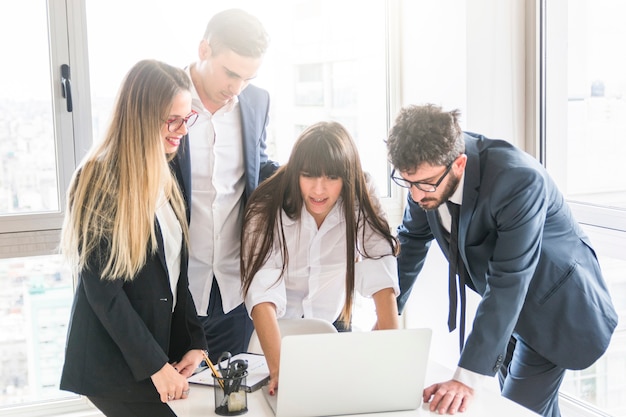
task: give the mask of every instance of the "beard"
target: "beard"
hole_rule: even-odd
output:
[[[440,206],[446,202],[452,196],[456,190],[460,182],[461,178],[460,176],[455,176],[454,172],[451,171],[448,175],[448,180],[440,195],[431,197],[428,195],[433,194],[437,195],[437,192],[427,194],[427,196],[423,198],[419,201],[413,201],[416,203],[424,210],[428,211],[435,210]]]

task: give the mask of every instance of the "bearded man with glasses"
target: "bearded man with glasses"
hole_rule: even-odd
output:
[[[401,247],[398,264],[401,293],[398,297],[398,308],[402,312],[426,257],[431,241],[436,240],[449,261],[448,271],[450,306],[448,324],[450,332],[457,327],[457,295],[461,303],[459,329],[460,360],[452,380],[427,387],[423,393],[424,402],[430,402],[430,411],[452,414],[465,411],[483,380],[498,374],[502,395],[544,416],[559,417],[558,391],[566,369],[582,369],[590,366],[606,351],[617,323],[617,315],[590,241],[572,215],[563,196],[542,165],[526,153],[508,143],[461,130],[458,110],[446,112],[434,105],[404,107],[400,112],[387,140],[389,160],[395,168],[391,177],[396,184],[409,190],[402,226],[397,227]],[[465,340],[465,285],[481,296],[471,331]]]

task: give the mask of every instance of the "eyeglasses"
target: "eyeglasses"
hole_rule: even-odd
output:
[[[422,191],[427,192],[436,192],[437,188],[448,174],[450,172],[452,165],[454,161],[448,164],[445,171],[438,181],[434,184],[422,182],[415,182],[409,181],[401,177],[395,177],[395,169],[393,169],[391,174],[391,178],[395,183],[401,187],[410,189],[412,185],[413,186]]]
[[[191,113],[184,117],[178,117],[170,119],[165,122],[168,126],[168,132],[174,132],[180,129],[184,123],[187,127],[191,127],[196,121],[198,117],[198,113],[192,110]]]

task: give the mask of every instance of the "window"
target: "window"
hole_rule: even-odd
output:
[[[2,373],[0,377],[0,404],[19,404],[70,396],[71,394],[58,391],[59,376],[62,365],[65,343],[65,338],[73,292],[71,275],[64,266],[59,255],[13,258],[0,260],[0,278],[2,285],[0,302],[3,308],[1,346]]]
[[[620,18],[626,13],[626,4],[618,0],[560,0],[556,1],[543,1],[545,52],[544,96],[540,97],[545,109],[545,122],[542,139],[545,151],[545,164],[570,202],[575,215],[591,238],[596,250],[616,308],[621,319],[606,354],[587,370],[567,372],[561,391],[562,395],[582,408],[600,411],[612,416],[626,416],[626,398],[622,395],[626,390],[626,254],[623,249],[626,245],[626,179],[620,171],[622,157],[626,151],[626,142],[623,138],[626,125],[626,62],[618,51],[626,40],[626,31]]]
[[[5,59],[0,75],[0,136],[3,146],[0,156],[0,412],[4,415],[18,405],[23,415],[30,404],[56,400],[62,410],[72,409],[76,404],[82,408],[85,402],[73,394],[58,389],[67,326],[73,291],[72,280],[56,251],[65,203],[65,190],[75,166],[74,112],[68,111],[67,104],[61,93],[61,65],[70,65],[68,45],[74,44],[69,39],[68,11],[65,1],[53,0],[49,2],[26,0],[4,4],[3,12],[6,17],[0,27],[0,41]],[[82,101],[75,95],[73,104],[77,109]],[[80,75],[73,78],[70,70],[68,81],[80,81]]]
[[[324,106],[325,101],[324,98],[324,66],[321,64],[304,64],[296,66],[295,71],[296,71],[295,96],[294,103],[298,106]]]
[[[49,60],[47,26],[47,16],[45,4],[24,1],[10,6],[13,18],[7,20],[0,28],[0,36],[3,40],[3,53],[7,57],[23,56],[23,50],[31,51],[21,60],[14,60],[13,64],[5,63],[0,83],[0,138],[5,145],[0,158],[0,215],[27,214],[39,212],[54,212],[59,210],[59,185],[56,167],[51,80],[51,65]],[[21,42],[8,42],[17,36],[24,40]],[[23,168],[36,166],[40,168],[36,170]],[[34,32],[31,36],[26,36],[26,32]]]
[[[3,66],[0,86],[0,138],[4,144],[0,157],[0,222],[2,232],[48,229],[58,227],[61,218],[60,211],[64,200],[63,193],[67,180],[66,169],[73,166],[73,151],[58,140],[60,133],[71,128],[71,116],[53,96],[60,88],[60,62],[67,62],[68,50],[49,50],[48,28],[53,36],[67,37],[67,28],[59,26],[59,19],[55,19],[57,9],[51,8],[50,18],[45,3],[29,0],[7,5],[6,16],[11,15],[0,28],[0,36],[4,57],[21,57],[17,59],[8,59]]]
[[[184,25],[177,25],[177,31],[162,30],[172,24],[171,1],[158,0],[145,7],[143,3],[115,0],[111,2],[90,2],[86,3],[94,135],[99,138],[106,123],[110,107],[124,74],[140,59],[155,58],[183,68],[197,59],[197,48],[209,18],[215,13],[226,8],[240,7],[257,16],[263,23],[270,36],[270,44],[258,76],[252,83],[270,91],[271,100],[270,124],[268,128],[268,151],[272,159],[285,163],[293,143],[303,127],[322,120],[335,120],[345,125],[355,138],[365,167],[374,177],[383,197],[390,194],[384,140],[388,131],[387,121],[389,112],[387,95],[386,2],[376,2],[363,8],[360,1],[303,0],[273,3],[278,7],[268,7],[267,3],[250,0],[209,2],[198,0],[186,0],[175,4],[177,9],[195,11],[186,15]],[[116,31],[110,31],[110,21],[116,20]],[[114,60],[109,53],[112,49],[117,52]]]

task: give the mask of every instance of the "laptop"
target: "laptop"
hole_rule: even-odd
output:
[[[275,396],[270,396],[266,385],[261,389],[276,417],[313,417],[408,410],[416,409],[421,403],[432,333],[431,329],[398,329],[360,332],[329,333],[285,336],[282,340],[281,349],[279,387]]]

